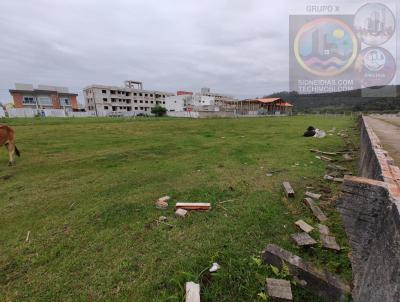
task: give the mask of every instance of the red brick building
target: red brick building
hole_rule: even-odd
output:
[[[78,94],[73,93],[69,93],[67,88],[61,87],[39,85],[37,89],[33,89],[33,85],[27,84],[16,84],[14,89],[9,90],[14,102],[15,108],[49,109],[63,109],[69,111],[77,110],[78,108],[77,98]]]

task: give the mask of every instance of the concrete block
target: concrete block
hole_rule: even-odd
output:
[[[279,299],[279,301],[293,301],[291,286],[290,282],[286,280],[267,278],[266,283],[266,289],[269,296],[273,299]]]
[[[327,271],[318,269],[311,264],[305,261],[301,258],[273,244],[269,244],[262,253],[262,259],[264,263],[273,265],[281,269],[284,263],[288,267],[291,274],[294,277],[298,280],[300,280],[299,285],[312,291],[327,301],[347,301],[347,298],[350,293],[350,287],[336,276]]]

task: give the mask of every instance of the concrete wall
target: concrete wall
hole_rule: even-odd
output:
[[[400,301],[400,170],[397,166],[393,165],[393,161],[382,147],[378,138],[368,125],[368,118],[363,117],[360,122],[361,132],[360,163],[359,177],[346,176],[342,188],[342,195],[337,204],[338,210],[341,215],[349,241],[351,249],[350,259],[352,264],[354,284],[353,297],[355,301],[383,301],[387,302],[394,301]]]

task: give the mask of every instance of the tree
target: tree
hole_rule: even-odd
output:
[[[151,113],[157,116],[158,117],[164,116],[165,115],[167,111],[166,108],[162,107],[158,105],[154,106],[156,107],[151,108]]]

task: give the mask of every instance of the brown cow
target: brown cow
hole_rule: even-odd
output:
[[[20,157],[20,153],[19,151],[15,145],[15,139],[14,130],[8,126],[6,125],[1,125],[0,123],[0,146],[5,145],[8,151],[9,155],[9,166],[15,164],[15,158],[14,154],[15,154]]]

